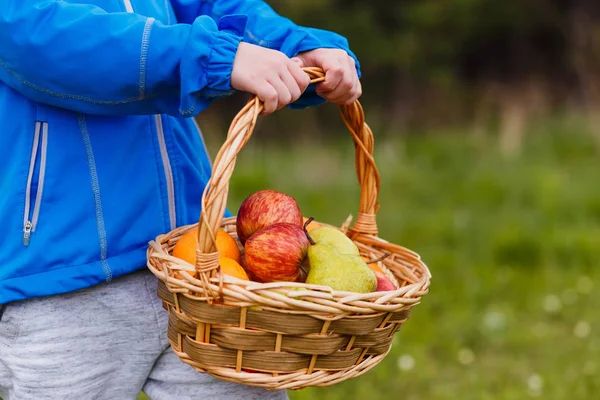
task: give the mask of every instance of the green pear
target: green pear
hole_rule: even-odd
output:
[[[341,254],[359,255],[359,249],[351,239],[338,229],[326,226],[321,226],[310,231],[310,236],[316,243],[329,245],[334,248]]]
[[[374,292],[377,287],[377,278],[374,271],[369,268],[366,263],[360,256],[352,254],[343,254],[336,248],[326,243],[320,243],[313,238],[315,244],[309,246],[308,253],[310,264],[310,269],[305,283],[311,284],[328,286],[337,291],[344,291],[362,293]]]

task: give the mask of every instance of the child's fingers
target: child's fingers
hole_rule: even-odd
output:
[[[276,89],[272,85],[265,81],[256,89],[256,94],[259,98],[264,104],[263,112],[261,114],[265,115],[274,112],[277,108],[278,101],[279,95]]]
[[[302,65],[301,61],[295,65],[288,65],[288,69],[294,78],[299,87],[302,94],[310,84],[310,79],[308,75],[301,69]]]

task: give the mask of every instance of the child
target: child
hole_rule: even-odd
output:
[[[349,104],[360,96],[359,65],[343,37],[327,31],[301,27],[280,16],[262,0],[123,0],[61,1],[23,0],[5,2],[0,10],[0,215],[3,236],[0,245],[0,396],[6,400],[49,399],[135,399],[141,389],[153,399],[285,399],[286,391],[270,391],[221,381],[199,373],[179,360],[167,344],[167,316],[156,295],[156,278],[145,269],[147,243],[157,235],[198,220],[200,197],[212,170],[202,137],[193,118],[218,98],[237,90],[256,94],[265,103],[265,115],[288,105],[299,109],[326,101]],[[301,66],[318,66],[326,71],[326,81],[312,87]]]

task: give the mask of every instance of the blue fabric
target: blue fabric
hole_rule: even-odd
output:
[[[98,0],[84,4],[59,1],[24,0],[4,3],[0,10],[0,209],[3,238],[0,242],[0,303],[73,291],[105,282],[144,267],[148,240],[172,230],[166,165],[160,154],[166,152],[173,179],[176,227],[198,221],[202,192],[211,173],[210,161],[201,135],[191,118],[207,108],[215,99],[232,94],[230,74],[239,42],[246,41],[282,51],[289,56],[320,47],[341,48],[351,53],[346,39],[334,33],[297,26],[274,12],[263,0],[191,0],[131,0],[134,12],[126,12],[125,3],[117,0]],[[32,158],[36,123],[47,123],[44,180],[41,185],[42,142]],[[39,204],[39,219],[28,246],[23,245],[25,221],[31,220],[34,204]],[[324,101],[310,89],[292,107],[301,108],[316,105]],[[26,196],[31,204],[29,215],[25,215]],[[31,166],[31,191],[27,191]]]
[[[178,18],[185,22],[192,22],[197,15],[209,15],[216,21],[225,16],[232,14],[240,14],[251,15],[243,34],[243,41],[246,42],[281,51],[289,57],[295,56],[302,52],[318,48],[334,48],[343,49],[355,59],[358,75],[361,76],[360,64],[355,54],[351,51],[347,39],[340,35],[333,32],[318,29],[299,26],[288,19],[280,16],[265,2],[261,0],[217,0],[209,1],[187,0],[178,0],[173,3]],[[302,97],[288,107],[294,109],[300,109],[321,104],[326,101],[316,94],[314,86],[310,86]]]

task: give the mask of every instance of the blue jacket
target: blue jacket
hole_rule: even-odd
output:
[[[278,15],[262,0],[97,0],[73,2],[61,1],[20,0],[2,2],[0,17],[0,304],[22,299],[66,293],[111,280],[145,266],[147,242],[155,236],[198,220],[201,194],[212,171],[202,136],[193,118],[217,98],[231,94],[230,75],[237,46],[241,40],[282,51],[290,57],[302,51],[323,47],[345,49],[353,56],[344,37],[330,32],[298,26]],[[309,90],[292,106],[300,108],[324,101]]]

